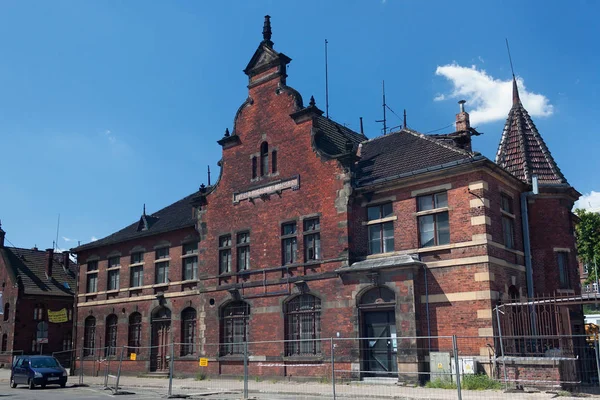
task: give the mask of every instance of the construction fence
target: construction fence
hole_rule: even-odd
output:
[[[343,338],[329,338],[288,341],[267,341],[212,344],[203,343],[191,344],[172,342],[153,347],[81,348],[70,353],[78,383],[101,385],[116,392],[135,392],[137,388],[151,389],[161,395],[176,397],[198,394],[225,396],[220,398],[269,398],[275,395],[288,395],[294,398],[361,398],[384,399],[394,398],[453,399],[481,398],[481,390],[488,390],[484,396],[489,400],[505,398],[507,390],[514,399],[529,399],[532,391],[598,393],[600,359],[598,337],[582,336],[506,336],[473,337],[459,336]]]

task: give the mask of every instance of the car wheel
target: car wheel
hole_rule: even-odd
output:
[[[16,388],[17,386],[17,384],[15,382],[13,377],[11,377],[10,382],[10,387],[12,388]]]
[[[43,383],[42,385],[41,383],[41,387],[43,390],[46,386],[47,385]]]
[[[61,388],[65,388],[66,386],[66,381],[65,383],[61,383],[60,386]]]
[[[33,380],[33,378],[29,380],[29,389],[31,390],[35,389],[35,384]]]

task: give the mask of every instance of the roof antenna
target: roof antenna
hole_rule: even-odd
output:
[[[520,99],[516,80],[513,66],[512,59],[510,51],[508,39],[506,38],[505,38],[511,69],[513,80],[513,106],[518,104],[520,103]]]
[[[211,180],[210,165],[208,165],[208,173],[207,171],[208,177],[208,186],[212,185],[211,184]]]
[[[364,137],[363,121],[363,117],[360,117],[360,132]]]
[[[377,120],[374,122],[383,122],[383,134],[385,135],[387,132],[387,128],[386,121],[387,123],[386,116],[386,112],[387,104],[386,106],[385,87],[385,81],[382,81],[383,97],[383,102],[382,106],[383,108],[383,119],[381,120]]]
[[[326,117],[329,118],[329,110],[328,89],[328,41],[329,40],[325,39],[325,70],[326,100]]]
[[[56,250],[58,243],[59,230],[60,222],[60,212],[58,215],[57,229],[56,234],[56,239],[53,244],[53,249]]]
[[[513,78],[515,77],[513,65],[510,51],[508,39],[506,38],[505,38],[509,60],[511,68],[511,70]]]
[[[407,118],[406,109],[404,109],[403,120],[403,128],[407,128]]]
[[[143,207],[143,214],[145,217],[146,213],[146,207],[144,202]]]

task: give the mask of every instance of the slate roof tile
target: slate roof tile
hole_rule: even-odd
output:
[[[30,295],[65,296],[73,296],[76,286],[75,274],[76,266],[71,260],[65,269],[61,253],[54,253],[53,260],[52,275],[51,279],[47,279],[46,274],[46,252],[34,249],[27,249],[11,247],[0,248],[0,254],[8,267],[12,269],[14,276],[20,279],[25,294]]]
[[[365,186],[383,179],[455,162],[467,161],[473,158],[473,154],[457,147],[407,128],[403,128],[402,130],[384,135],[362,143],[360,153],[360,160],[358,164],[358,186]]]

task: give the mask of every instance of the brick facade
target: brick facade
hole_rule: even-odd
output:
[[[360,151],[381,138],[367,140],[324,118],[312,100],[306,108],[299,93],[287,86],[285,68],[290,59],[273,50],[269,35],[261,44],[245,71],[249,75],[248,98],[235,115],[234,126],[219,142],[223,147],[220,180],[190,197],[188,211],[195,216],[194,224],[152,234],[152,228],[131,227],[131,236],[120,241],[114,236],[76,249],[80,265],[79,288],[86,288],[88,264],[97,262],[98,291],[78,293],[78,348],[84,344],[86,318],[95,318],[95,347],[106,346],[106,320],[113,313],[118,318],[116,346],[126,346],[129,341],[129,318],[134,311],[142,315],[141,346],[157,345],[157,333],[152,329],[153,313],[165,306],[171,313],[169,336],[175,342],[183,341],[181,312],[192,307],[196,312],[193,354],[183,356],[176,350],[176,360],[188,360],[189,374],[195,373],[198,356],[210,358],[208,374],[239,374],[243,365],[239,354],[226,354],[215,345],[225,341],[224,312],[227,306],[243,302],[249,306],[246,341],[281,341],[289,337],[286,310],[294,299],[307,293],[320,301],[320,338],[355,338],[367,335],[366,315],[374,310],[392,312],[394,334],[409,347],[398,356],[393,370],[409,372],[422,368],[421,348],[414,336],[462,334],[475,337],[468,350],[472,355],[487,354],[485,337],[493,335],[492,307],[512,290],[526,297],[527,287],[520,196],[530,187],[485,158],[460,150],[467,160],[377,183],[358,185]],[[556,291],[556,261],[551,257],[556,247],[575,253],[569,201],[541,196],[533,197],[530,215],[533,251],[536,292]],[[256,347],[252,353],[283,366],[265,367],[251,361],[250,374],[287,375],[285,363],[314,363],[324,359],[321,351],[310,356],[290,354],[282,341]],[[368,207],[391,203],[392,215],[383,222],[393,222],[393,248],[382,254],[370,254]],[[449,242],[423,248],[419,235],[419,217],[437,212],[448,213]],[[306,220],[319,219],[320,253],[316,260],[305,260]],[[183,245],[198,242],[198,279],[183,281]],[[169,280],[163,284],[155,284],[156,248],[169,247]],[[143,252],[144,281],[142,287],[130,288],[131,253]],[[418,196],[447,193],[447,207],[431,211],[418,210]],[[124,370],[135,374],[154,369],[149,351],[136,360],[123,363]],[[107,292],[108,259],[119,256],[120,288]],[[347,369],[363,370],[360,342],[356,341],[347,351]],[[394,293],[392,302],[364,304],[372,288]],[[297,246],[293,262],[285,263],[283,240],[294,236]],[[513,242],[506,247],[502,218],[513,220]],[[249,245],[249,269],[238,270],[240,248]],[[220,263],[229,250],[231,270],[223,270]],[[578,291],[575,259],[572,265],[573,290]],[[286,237],[284,224],[295,223],[296,231]],[[435,141],[407,131],[401,132],[417,140]],[[239,233],[249,234],[249,243],[237,243]],[[503,196],[511,202],[510,212],[502,211]],[[167,209],[148,217],[160,220]],[[310,376],[310,367],[293,373]],[[323,123],[343,138],[326,132]],[[468,122],[468,114],[461,113],[461,123]],[[456,152],[446,144],[443,151]]]

